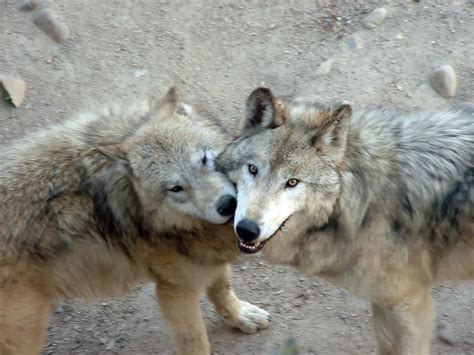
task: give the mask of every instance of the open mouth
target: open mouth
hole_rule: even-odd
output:
[[[253,254],[257,253],[262,250],[266,243],[282,230],[283,230],[286,223],[291,216],[291,214],[279,227],[270,237],[262,241],[255,243],[249,242],[245,242],[239,239],[238,240],[237,242],[239,250],[244,253],[249,254]]]

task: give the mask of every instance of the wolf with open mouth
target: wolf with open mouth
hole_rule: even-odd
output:
[[[320,276],[372,303],[379,354],[429,355],[430,341],[436,317],[434,304],[430,294],[431,287],[442,280],[474,279],[474,110],[469,106],[438,112],[404,112],[394,109],[380,109],[353,113],[350,105],[344,104],[325,106],[308,100],[280,101],[266,88],[258,88],[248,97],[244,132],[218,157],[217,163],[237,186],[237,206],[234,223],[240,251],[251,254],[260,252],[271,261],[294,266],[309,275]]]

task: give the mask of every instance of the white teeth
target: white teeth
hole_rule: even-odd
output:
[[[260,245],[260,243],[256,244],[247,243],[240,241],[240,244],[246,248],[252,251],[254,251],[258,250],[258,249]]]

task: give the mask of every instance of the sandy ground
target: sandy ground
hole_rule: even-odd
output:
[[[180,84],[190,102],[202,104],[231,124],[242,117],[243,103],[250,90],[262,81],[272,86],[278,94],[311,95],[351,100],[356,107],[376,105],[395,105],[404,107],[439,108],[465,101],[474,101],[474,2],[461,0],[429,1],[290,1],[147,0],[57,1],[51,6],[71,29],[71,38],[63,45],[55,44],[31,23],[30,14],[17,12],[14,0],[1,0],[0,5],[0,72],[21,77],[27,82],[28,92],[23,106],[16,110],[0,103],[0,141],[5,141],[48,123],[60,121],[74,112],[93,108],[110,101],[127,102],[147,92],[163,93],[171,83]],[[243,298],[264,307],[275,316],[271,328],[254,335],[245,335],[227,328],[203,300],[204,314],[214,354],[268,354],[282,345],[288,337],[295,337],[303,354],[371,354],[375,348],[368,304],[317,279],[308,279],[286,268],[271,266],[256,258],[250,258],[235,266],[235,287]],[[156,307],[151,285],[143,285],[124,297],[88,304],[78,301],[58,304],[52,316],[43,354],[173,354],[168,332]],[[438,303],[439,317],[448,324],[452,346],[434,337],[433,354],[474,354],[474,284],[439,287],[433,292]],[[457,96],[448,100],[437,95],[429,85],[428,77],[433,68],[443,64],[452,64],[460,82]],[[383,5],[388,11],[386,20],[374,30],[365,29],[360,22],[367,13]],[[331,70],[326,76],[317,76],[317,67],[327,59],[334,59]]]

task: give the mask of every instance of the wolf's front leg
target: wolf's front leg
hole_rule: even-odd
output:
[[[210,355],[210,348],[205,327],[199,306],[199,290],[182,289],[179,286],[171,285],[166,282],[157,281],[157,286],[156,291],[162,314],[166,320],[171,331],[176,350],[177,355]]]
[[[207,292],[209,299],[214,306],[217,312],[225,321],[230,327],[237,328],[246,333],[253,333],[257,331],[268,327],[271,320],[271,315],[264,310],[247,302],[240,300],[233,292],[231,281],[231,272],[229,266],[225,265],[220,272],[209,288]]]
[[[430,342],[434,327],[436,314],[435,313],[435,307],[429,289],[417,295],[413,295],[410,299],[395,307],[387,308],[372,304],[374,323],[378,345],[378,354],[383,355],[429,355],[430,351]]]

